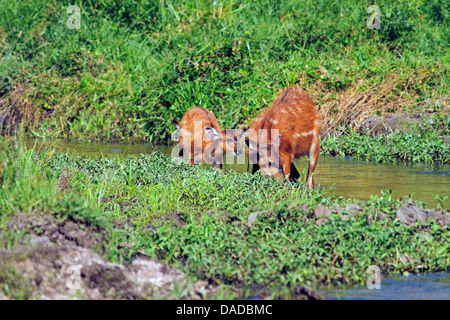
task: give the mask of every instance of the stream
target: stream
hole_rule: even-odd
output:
[[[417,275],[401,276],[395,279],[382,279],[380,285],[380,289],[369,289],[366,287],[361,287],[346,289],[319,290],[320,293],[328,299],[335,300],[424,300],[450,300],[450,273],[431,273],[429,274],[421,274]]]

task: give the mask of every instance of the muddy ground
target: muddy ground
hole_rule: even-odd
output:
[[[102,243],[107,233],[99,229],[84,225],[70,219],[59,221],[52,216],[40,216],[20,214],[10,220],[8,224],[9,229],[26,230],[27,234],[19,243],[9,250],[0,250],[0,284],[0,299],[12,298],[17,299],[148,299],[155,298],[159,299],[170,298],[174,289],[185,290],[184,299],[200,299],[215,291],[219,287],[210,285],[206,281],[190,282],[183,272],[158,261],[145,258],[137,258],[129,265],[107,262],[98,252],[104,250]],[[7,284],[8,294],[4,291]]]

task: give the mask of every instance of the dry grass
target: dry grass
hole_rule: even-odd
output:
[[[19,124],[23,123],[27,127],[32,127],[38,125],[44,115],[44,114],[38,111],[39,107],[35,105],[32,101],[26,97],[25,93],[24,85],[19,85],[16,89],[9,93],[7,96],[0,100],[0,119],[1,135],[11,135],[15,134],[18,128]]]
[[[340,124],[346,124],[358,129],[362,126],[365,120],[370,116],[375,114],[396,113],[425,112],[450,112],[449,95],[444,95],[440,96],[434,92],[430,94],[430,98],[425,100],[417,101],[419,96],[417,90],[418,87],[424,90],[424,84],[432,80],[436,80],[440,76],[432,71],[431,67],[418,70],[412,70],[407,74],[398,74],[395,69],[385,76],[383,82],[366,85],[370,80],[359,80],[355,85],[351,86],[348,90],[327,92],[322,83],[309,89],[312,94],[314,99],[317,103],[320,113],[324,120],[323,122],[322,137],[331,134]],[[439,109],[434,108],[438,99],[440,103]],[[364,86],[368,87],[363,90]]]

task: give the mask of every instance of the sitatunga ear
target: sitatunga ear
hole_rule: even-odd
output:
[[[203,128],[206,135],[210,137],[210,138],[214,140],[219,140],[217,139],[221,138],[221,132],[218,130],[212,127],[207,126]]]

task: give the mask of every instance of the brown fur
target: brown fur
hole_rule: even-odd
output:
[[[309,156],[308,185],[311,189],[314,185],[312,174],[315,169],[319,157],[320,149],[320,142],[319,138],[320,128],[320,116],[309,94],[303,91],[300,87],[294,85],[281,91],[276,99],[271,106],[263,110],[250,125],[250,129],[249,140],[257,143],[258,164],[265,173],[277,177],[290,175],[294,159],[304,155]],[[278,166],[278,172],[267,170],[266,166],[269,161],[276,166]],[[277,137],[271,137],[271,129],[278,129],[281,136],[277,143]],[[267,129],[267,138],[261,135],[260,129]],[[274,150],[279,143],[279,154]],[[260,147],[267,144],[267,151]],[[246,149],[247,157],[250,150]]]
[[[189,146],[185,144],[190,142],[191,158],[190,164],[197,164],[201,162],[212,163],[217,167],[222,168],[222,163],[216,163],[214,160],[206,159],[204,155],[205,151],[209,148],[214,148],[215,155],[220,159],[223,154],[225,145],[225,152],[234,153],[238,154],[242,152],[239,146],[238,141],[243,134],[243,130],[222,130],[222,129],[214,114],[208,109],[201,107],[194,107],[185,112],[185,113],[179,122],[175,121],[172,116],[171,119],[175,125],[179,127],[181,134],[178,144],[185,149]],[[217,140],[217,144],[213,144],[215,140],[213,139],[205,133],[205,127],[210,127],[216,129],[220,134],[221,138]]]

